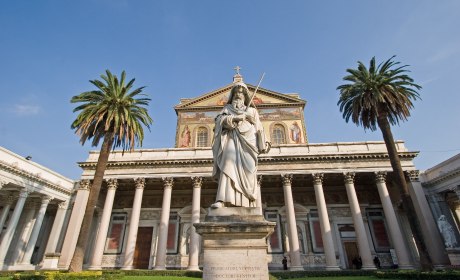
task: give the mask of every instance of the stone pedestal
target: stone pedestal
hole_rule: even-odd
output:
[[[261,279],[268,280],[267,248],[266,239],[274,230],[276,223],[266,221],[256,208],[233,207],[229,208],[209,209],[204,222],[194,224],[197,232],[202,236],[203,242],[204,259],[203,268],[203,279],[207,280],[222,279]]]
[[[46,253],[41,267],[42,270],[58,270],[58,265],[59,259],[61,255],[60,253]]]

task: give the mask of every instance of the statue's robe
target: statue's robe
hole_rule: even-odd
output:
[[[258,194],[256,190],[257,180],[257,156],[265,147],[258,147],[258,143],[265,143],[265,139],[258,139],[258,137],[264,137],[263,128],[260,122],[258,113],[255,108],[250,107],[245,111],[246,108],[237,109],[231,104],[227,104],[216,118],[215,122],[214,141],[212,149],[214,158],[213,175],[218,181],[218,188],[216,200],[224,202],[226,206],[230,205],[235,206],[254,207]],[[234,117],[243,114],[250,115],[254,118],[255,124],[246,121],[242,121],[238,123],[233,122]]]

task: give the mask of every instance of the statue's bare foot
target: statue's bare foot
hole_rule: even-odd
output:
[[[211,205],[211,208],[215,209],[224,207],[224,203],[221,201],[219,201]]]

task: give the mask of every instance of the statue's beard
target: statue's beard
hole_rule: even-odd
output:
[[[234,108],[238,109],[242,109],[244,106],[244,100],[240,99],[235,99],[232,102],[232,106],[233,104]]]

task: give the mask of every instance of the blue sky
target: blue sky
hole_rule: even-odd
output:
[[[415,161],[419,169],[424,170],[460,152],[459,108],[460,98],[457,82],[460,77],[460,1],[238,1],[133,1],[111,0],[53,1],[5,1],[0,1],[0,145],[20,155],[31,155],[35,161],[73,179],[78,179],[82,172],[76,163],[85,160],[92,147],[88,144],[81,146],[70,125],[76,116],[69,101],[72,96],[93,89],[88,81],[97,78],[108,68],[116,75],[125,69],[129,78],[136,78],[136,86],[147,86],[145,91],[152,99],[149,111],[154,120],[151,131],[146,133],[143,148],[174,147],[176,116],[173,108],[181,97],[195,97],[230,83],[234,72],[233,68],[238,64],[247,83],[256,84],[262,72],[266,73],[262,87],[286,93],[297,92],[308,102],[305,113],[309,143],[382,140],[381,131],[367,131],[343,120],[336,104],[339,94],[335,87],[341,84],[346,69],[356,67],[358,60],[368,63],[373,55],[379,62],[397,54],[396,60],[410,65],[411,75],[423,88],[420,92],[422,100],[416,102],[410,120],[393,129],[395,138],[405,140],[409,150],[421,152]]]

